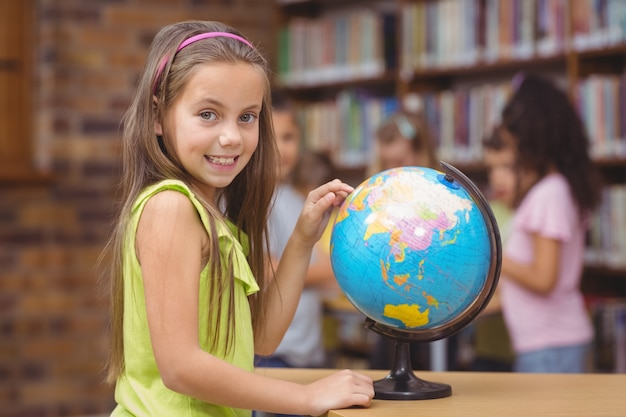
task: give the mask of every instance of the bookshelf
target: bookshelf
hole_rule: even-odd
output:
[[[279,45],[276,84],[287,89],[300,107],[304,128],[305,146],[328,152],[342,171],[355,184],[364,179],[375,126],[397,107],[399,99],[410,93],[417,93],[437,144],[439,157],[452,163],[478,182],[484,181],[481,141],[497,121],[500,110],[510,91],[510,79],[520,71],[537,72],[552,78],[567,91],[578,108],[590,134],[592,153],[606,181],[605,200],[592,222],[583,288],[592,301],[606,297],[626,299],[626,2],[619,0],[428,0],[355,1],[306,0],[275,2],[280,25],[277,37]]]

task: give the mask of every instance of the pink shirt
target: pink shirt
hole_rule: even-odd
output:
[[[559,240],[561,244],[561,255],[557,283],[551,293],[544,295],[534,293],[503,276],[500,282],[503,312],[515,352],[526,352],[547,348],[586,343],[593,339],[593,329],[579,288],[583,264],[585,244],[586,222],[579,217],[577,207],[570,193],[567,181],[561,174],[550,174],[539,181],[529,192],[514,215],[510,236],[507,241],[504,251],[504,256],[521,263],[531,263],[533,256],[533,243],[532,236],[535,232],[541,236]]]

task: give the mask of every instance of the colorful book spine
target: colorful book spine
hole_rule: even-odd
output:
[[[459,67],[510,60],[525,60],[562,54],[569,48],[610,45],[626,41],[626,8],[623,0],[441,0],[437,1],[404,2],[400,13],[402,26],[400,43],[401,47],[402,72],[407,73],[434,68]]]
[[[332,156],[337,165],[347,167],[368,165],[375,133],[381,123],[398,109],[398,100],[394,97],[373,97],[351,90],[346,90],[338,93],[335,99],[303,105],[298,110],[299,121],[303,127],[303,144],[304,148],[327,153]]]
[[[482,158],[482,142],[498,122],[500,112],[510,92],[510,87],[508,83],[492,85],[488,84],[469,88],[459,88],[436,93],[432,92],[421,94],[425,117],[427,121],[440,158],[449,162],[465,164],[480,162]]]
[[[593,215],[591,220],[587,250],[586,251],[586,262],[591,265],[602,267],[617,268],[626,270],[626,185],[612,185],[604,188],[602,194],[602,202],[600,206]]]
[[[367,8],[357,8],[353,10],[344,10],[336,11],[315,19],[301,17],[292,19],[279,33],[278,59],[279,65],[278,77],[281,84],[289,86],[300,86],[317,85],[354,79],[363,79],[381,76],[388,69],[397,67],[397,37],[394,30],[397,26],[396,14]]]
[[[591,152],[594,158],[614,158],[621,159],[626,158],[626,125],[624,120],[626,115],[626,74],[620,75],[594,75],[580,81],[577,87],[575,100],[578,111],[589,135]]]

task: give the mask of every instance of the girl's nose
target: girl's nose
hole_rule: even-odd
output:
[[[240,131],[237,125],[229,123],[225,124],[219,136],[218,140],[221,146],[228,147],[239,145],[242,141],[242,136]]]

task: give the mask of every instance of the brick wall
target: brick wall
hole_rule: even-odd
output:
[[[38,0],[38,38],[36,78],[33,83],[36,98],[35,121],[35,158],[39,166],[53,171],[51,182],[0,184],[0,417],[54,417],[108,413],[113,406],[112,388],[103,384],[101,367],[106,355],[107,342],[105,332],[107,300],[98,294],[95,263],[107,236],[119,167],[119,124],[145,57],[147,46],[159,27],[178,20],[195,19],[221,20],[236,27],[260,45],[270,61],[274,63],[273,0]]]

